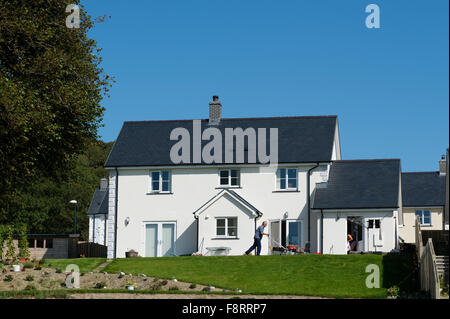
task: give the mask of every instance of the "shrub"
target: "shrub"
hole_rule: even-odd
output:
[[[33,268],[36,270],[42,270],[42,266],[41,265],[37,265]]]
[[[34,268],[35,265],[31,262],[25,262],[23,266],[25,268],[30,269]]]
[[[19,238],[18,245],[19,249],[18,256],[20,258],[28,258],[30,257],[30,253],[28,247],[28,242],[26,232],[26,224],[25,226],[24,224],[19,226]]]
[[[13,276],[11,275],[7,275],[4,279],[4,281],[11,282],[13,280]]]
[[[37,290],[34,284],[28,284],[24,289],[24,290],[29,291],[33,291]]]
[[[62,270],[60,268],[56,268],[56,273],[62,273]]]
[[[165,286],[166,284],[167,286],[168,282],[167,280],[163,280],[161,283],[161,285]]]
[[[34,281],[34,276],[30,275],[29,275],[27,276],[26,276],[25,280],[28,281]]]
[[[176,286],[171,286],[171,288],[170,286],[168,290],[171,291],[176,291],[180,289]]]
[[[190,289],[194,289],[198,286],[194,283],[193,283],[192,284],[191,283],[189,287]]]
[[[5,258],[8,259],[15,259],[15,249],[13,241],[13,226],[9,225],[6,228],[6,238],[7,244],[6,242],[7,247],[7,251],[5,255]]]
[[[393,286],[391,287],[387,290],[387,294],[389,298],[390,297],[396,298],[399,294],[399,287],[397,286]]]
[[[44,266],[45,260],[46,259],[42,259],[38,261],[38,264],[42,266],[43,264]]]
[[[99,282],[95,284],[94,287],[96,289],[101,289],[105,287],[106,287],[107,283],[106,285],[106,282]]]

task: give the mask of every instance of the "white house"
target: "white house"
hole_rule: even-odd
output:
[[[210,118],[205,120],[188,120],[125,122],[104,166],[109,172],[109,190],[103,193],[103,201],[108,207],[105,223],[108,258],[125,257],[125,252],[133,249],[145,257],[190,255],[194,253],[242,255],[252,243],[256,226],[267,219],[270,238],[264,237],[262,244],[262,254],[271,254],[271,247],[292,245],[303,248],[312,253],[319,252],[337,254],[346,254],[346,237],[351,227],[363,226],[359,249],[366,251],[389,251],[397,247],[398,224],[401,219],[400,160],[356,161],[341,161],[338,120],[336,116],[221,119],[221,104],[215,96],[210,104]],[[338,186],[335,182],[344,184],[357,190],[364,200],[354,196],[347,198],[356,202],[333,201]],[[377,179],[382,173],[386,181],[375,185],[363,180],[367,177]],[[272,156],[277,155],[276,165],[268,165],[262,158]],[[367,191],[378,193],[374,201],[361,187],[369,187]],[[211,148],[211,143],[223,138],[217,147]],[[186,147],[180,147],[185,138],[189,139]],[[101,236],[94,232],[92,236],[100,240]]]

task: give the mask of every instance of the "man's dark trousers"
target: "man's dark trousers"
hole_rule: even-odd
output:
[[[254,238],[254,241],[253,245],[244,253],[248,255],[251,252],[256,248],[256,255],[259,256],[261,251],[261,239],[259,238]]]

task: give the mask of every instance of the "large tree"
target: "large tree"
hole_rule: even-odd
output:
[[[86,35],[93,26],[93,21],[80,4],[80,28],[68,28],[66,24],[66,5],[80,1],[72,0],[0,0],[0,197],[0,209],[5,212],[18,191],[29,179],[33,174],[41,176],[53,176],[67,169],[70,162],[81,153],[85,144],[89,141],[97,137],[97,130],[101,124],[104,109],[100,103],[103,97],[107,95],[111,80],[100,66],[101,60],[96,42]]]

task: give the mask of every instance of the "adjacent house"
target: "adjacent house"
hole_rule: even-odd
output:
[[[318,229],[315,241],[319,243],[318,251],[327,254],[347,254],[347,234],[350,234],[355,242],[353,252],[388,252],[398,248],[398,226],[402,223],[401,176],[400,159],[380,159],[378,160],[347,160],[335,161],[331,166],[328,182],[317,184],[315,193],[313,208],[315,224]]]
[[[407,243],[415,243],[415,216],[419,215],[422,230],[441,230],[445,229],[445,223],[444,212],[446,197],[445,198],[446,188],[446,170],[445,165],[446,161],[445,156],[440,162],[441,171],[437,172],[408,172],[402,173],[402,188],[403,210],[404,221],[399,230],[400,241],[401,240]]]
[[[398,248],[400,231],[405,223],[403,219],[402,179],[400,159],[354,160],[342,160],[337,116],[309,116],[265,118],[221,118],[222,105],[216,95],[209,104],[209,118],[200,120],[178,120],[125,122],[105,164],[105,168],[109,171],[109,183],[102,179],[100,188],[96,190],[88,214],[90,218],[90,241],[106,245],[109,258],[121,258],[131,249],[146,257],[175,256],[196,254],[209,255],[225,254],[242,255],[253,242],[254,229],[263,221],[268,221],[269,238],[263,237],[261,254],[272,254],[272,247],[296,246],[312,253],[347,254],[347,235],[351,234],[355,241],[351,252],[388,252]]]

